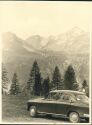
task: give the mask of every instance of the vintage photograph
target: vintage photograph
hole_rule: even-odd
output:
[[[1,67],[2,71],[1,86],[1,96],[2,118],[0,123],[26,123],[30,124],[32,123],[41,124],[39,123],[46,124],[59,124],[86,123],[86,125],[91,123],[91,42],[92,8],[92,3],[88,2],[70,2],[52,1],[54,2],[48,1],[49,2],[41,1],[40,2],[34,1],[2,1],[0,4],[0,33],[2,52],[2,56]]]

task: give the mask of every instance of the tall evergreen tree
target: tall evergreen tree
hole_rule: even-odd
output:
[[[10,94],[15,95],[19,94],[20,92],[19,83],[17,78],[17,74],[15,72],[12,80],[12,82],[10,90]]]
[[[50,80],[48,76],[46,79],[44,79],[42,87],[43,89],[43,94],[46,99],[48,95],[50,90]]]
[[[8,90],[9,77],[8,79],[8,73],[3,63],[2,66],[2,93],[5,93],[3,92]]]
[[[72,66],[70,65],[69,65],[65,73],[64,78],[65,89],[73,90],[75,88],[74,85],[76,82],[77,84],[76,79],[75,72]]]
[[[61,76],[58,66],[56,66],[54,71],[53,74],[52,80],[53,88],[58,89],[56,90],[61,89],[63,88],[63,83],[61,79]]]
[[[87,96],[89,97],[89,87],[90,86],[86,87],[85,91]]]
[[[38,97],[41,93],[41,88],[42,90],[41,83],[41,75],[39,67],[36,60],[35,60],[33,64],[32,69],[30,75],[30,77],[27,83],[27,89],[31,95],[32,92],[34,95],[38,95]]]
[[[87,82],[85,79],[82,84],[82,88],[86,89],[84,88],[88,87]]]
[[[84,80],[82,84],[82,91],[83,89],[88,97],[89,97],[89,87],[86,80]]]
[[[29,75],[29,79],[27,83],[27,94],[30,94],[28,95],[33,94],[33,87],[35,83],[35,78],[34,67],[32,67],[32,69]]]

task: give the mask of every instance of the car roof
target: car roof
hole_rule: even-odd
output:
[[[53,90],[49,92],[52,93],[63,93],[61,92],[70,93],[81,94],[85,94],[85,93],[77,91],[69,90]]]

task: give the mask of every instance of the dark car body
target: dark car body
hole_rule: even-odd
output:
[[[64,90],[53,90],[55,91],[51,91],[48,96],[48,98],[44,99],[46,98],[42,98],[31,100],[30,99],[27,103],[27,109],[29,110],[31,106],[35,106],[37,109],[37,113],[42,113],[51,114],[62,115],[66,117],[68,117],[70,112],[76,112],[78,113],[80,118],[90,119],[89,118],[89,103],[88,98],[84,93],[76,91]]]

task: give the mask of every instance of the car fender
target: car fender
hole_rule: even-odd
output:
[[[88,109],[83,107],[81,107],[71,106],[67,111],[67,115],[68,117],[70,112],[74,112],[78,113],[80,117],[84,117],[84,114],[89,114]]]

